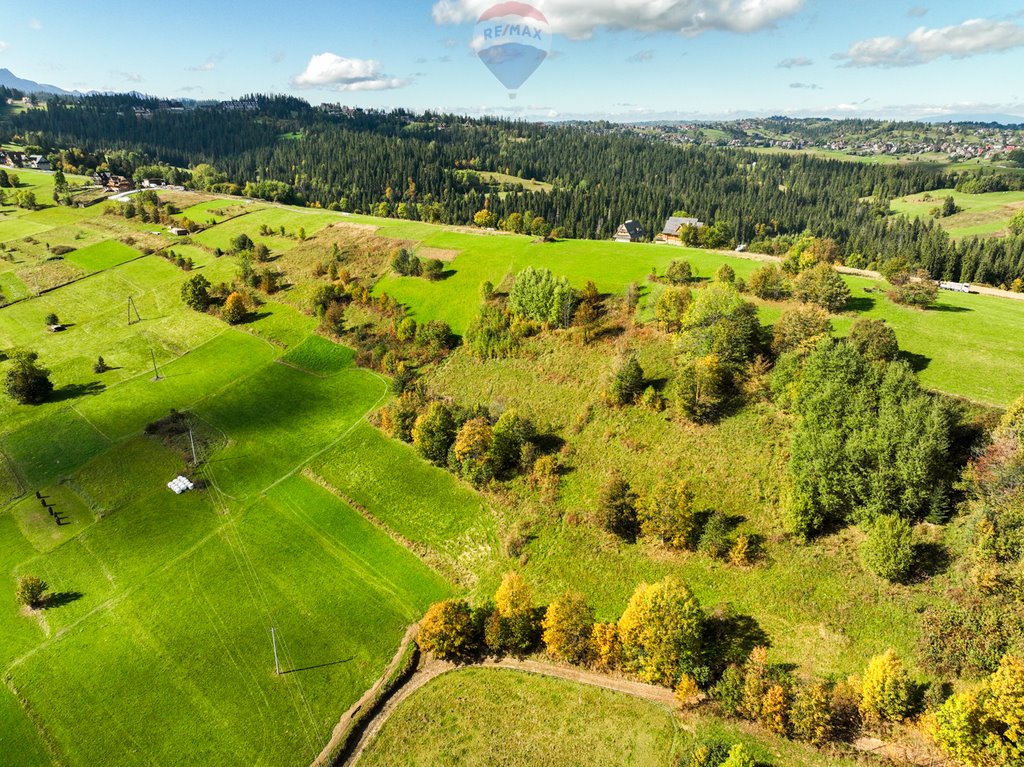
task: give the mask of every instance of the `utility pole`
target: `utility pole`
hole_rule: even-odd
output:
[[[198,465],[194,440],[192,428],[190,426],[189,433],[191,446],[193,458],[193,464],[194,466]]]
[[[141,321],[141,317],[135,304],[132,297],[130,295],[127,300],[127,313],[128,325],[130,325]],[[133,311],[135,316],[134,321],[132,318]]]
[[[275,664],[275,674],[279,676],[281,672],[279,664],[277,649],[276,644],[276,638],[275,629],[272,625],[271,630]]]
[[[151,347],[151,357],[153,366],[154,374],[154,381],[158,381],[162,379],[158,371],[157,365],[155,359],[155,353]]]

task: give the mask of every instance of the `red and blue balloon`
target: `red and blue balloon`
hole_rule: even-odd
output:
[[[550,25],[543,13],[529,4],[511,1],[498,3],[482,13],[477,22],[475,32],[475,46],[479,57],[501,83],[512,92],[518,90],[546,59],[551,49]]]

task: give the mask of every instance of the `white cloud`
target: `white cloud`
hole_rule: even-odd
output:
[[[929,9],[923,6],[913,6],[908,11],[908,16],[913,17],[923,17],[928,13]]]
[[[844,62],[843,67],[899,67],[920,65],[945,56],[960,59],[979,54],[1003,51],[1024,45],[1024,26],[1010,21],[994,21],[986,19],[971,19],[956,25],[939,28],[920,27],[903,37],[889,36],[876,37],[854,42],[846,52],[833,54],[833,58]]]
[[[796,89],[820,90],[821,86],[812,83],[794,82],[789,84],[789,88]]]
[[[10,47],[8,42],[4,41],[0,41],[0,53],[5,52]]]
[[[802,8],[805,0],[659,0],[655,3],[648,0],[548,0],[537,5],[548,19],[552,32],[577,39],[588,38],[599,28],[640,31],[645,33],[668,32],[694,36],[710,30],[722,30],[747,33],[773,26],[778,21],[793,15]],[[437,0],[433,7],[433,17],[436,24],[457,24],[475,21],[484,10],[493,5],[493,0]]]
[[[219,62],[223,59],[223,55],[211,55],[205,62],[188,68],[189,71],[206,72],[214,70]]]
[[[142,81],[142,78],[140,74],[135,72],[115,71],[110,73],[121,78],[127,82],[138,83]]]
[[[43,29],[43,25],[41,21],[34,18],[30,20],[29,25],[30,28],[35,31],[40,31]]]
[[[783,59],[777,64],[777,68],[783,68],[787,69],[810,66],[813,64],[813,60],[807,57],[800,56],[802,57],[796,57]]]
[[[645,63],[651,61],[654,57],[654,52],[651,48],[650,49],[642,50],[630,56],[625,60],[629,63]]]
[[[305,70],[293,78],[293,86],[300,88],[328,88],[345,91],[360,91],[383,90],[399,88],[408,84],[407,80],[391,77],[380,72],[380,63],[376,61],[343,57],[329,52],[312,56]]]

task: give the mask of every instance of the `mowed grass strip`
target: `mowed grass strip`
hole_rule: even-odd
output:
[[[196,408],[196,412],[211,424],[230,436],[232,442],[211,465],[211,477],[226,495],[242,498],[264,490],[287,475],[299,471],[305,463],[333,444],[340,441],[389,392],[386,382],[367,371],[355,368],[325,379],[285,365],[273,364],[264,367],[253,375]]]
[[[112,439],[122,439],[140,431],[147,424],[167,414],[170,409],[188,410],[197,402],[244,381],[245,377],[251,375],[272,361],[276,355],[274,348],[264,341],[237,330],[225,329],[221,334],[170,363],[158,365],[160,379],[156,381],[151,371],[142,372],[131,380],[109,388],[96,395],[76,400],[76,409],[100,432]]]
[[[92,426],[84,417],[70,409],[54,411],[4,436],[3,449],[13,461],[19,474],[30,487],[39,487],[60,476],[69,475],[76,469],[111,445],[111,441]]]
[[[0,272],[0,302],[5,303],[11,303],[28,297],[30,294],[28,289],[22,280],[12,271]]]
[[[12,683],[41,717],[66,760],[73,764],[255,764],[304,765],[320,750],[338,716],[384,668],[406,626],[432,602],[450,593],[445,583],[332,495],[302,478],[295,478],[241,516],[221,524],[220,531],[172,562],[60,640],[47,645],[11,669]],[[275,625],[283,676],[275,676],[269,626]]]
[[[115,240],[109,240],[87,246],[67,255],[64,259],[91,273],[105,270],[140,257],[141,253],[133,248]]]
[[[255,242],[264,243],[273,251],[289,250],[299,244],[298,235],[301,228],[308,236],[331,224],[341,220],[341,214],[327,211],[314,211],[301,208],[281,206],[266,206],[215,225],[194,236],[193,240],[207,247],[229,250],[232,239],[240,234],[246,234]],[[269,235],[260,235],[260,228],[265,225],[274,231]],[[287,235],[282,236],[279,229],[283,226]]]
[[[484,498],[445,471],[426,463],[411,447],[390,439],[368,424],[361,423],[344,440],[313,462],[312,472],[402,537],[426,548],[432,562],[453,580],[472,586],[482,577],[488,585],[498,577],[505,562],[501,554],[495,519]]]
[[[23,217],[17,217],[10,214],[10,208],[5,208],[6,215],[0,214],[0,242],[6,242],[44,233],[53,227],[49,225],[28,220]]]
[[[354,352],[347,347],[341,346],[319,336],[310,336],[282,356],[281,361],[323,378],[335,375],[352,365],[354,358]]]
[[[51,763],[52,759],[41,738],[39,732],[14,695],[7,687],[0,687],[0,751],[4,756],[5,767],[37,767]]]

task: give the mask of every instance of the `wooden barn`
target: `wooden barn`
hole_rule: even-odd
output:
[[[614,236],[615,241],[622,242],[638,242],[647,234],[642,226],[636,220],[627,220],[618,228]]]
[[[683,226],[700,228],[706,225],[697,218],[674,216],[667,219],[662,231],[657,237],[657,241],[662,242],[680,242],[680,230]]]

